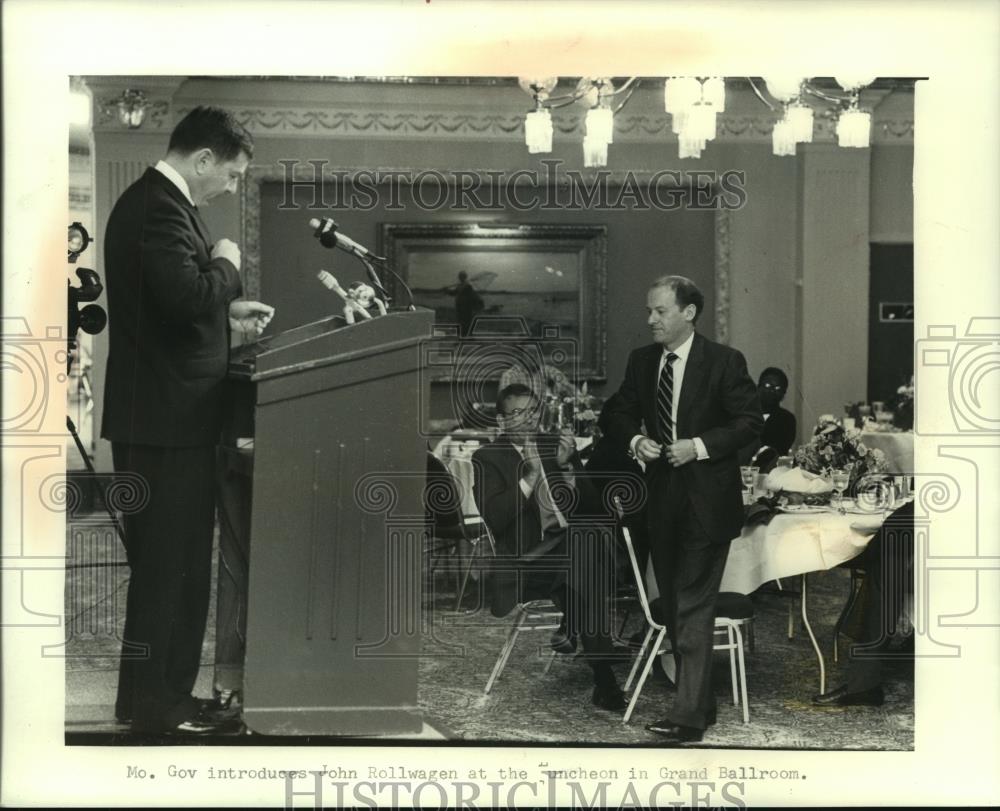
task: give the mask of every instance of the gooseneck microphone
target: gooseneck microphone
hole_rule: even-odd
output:
[[[337,223],[331,218],[318,219],[313,217],[308,223],[314,230],[314,236],[318,238],[322,245],[327,248],[338,248],[359,258],[380,261],[384,261],[384,257],[379,257],[363,246],[348,237],[339,231]]]
[[[388,304],[391,299],[381,282],[381,280],[372,263],[379,262],[383,270],[391,274],[406,292],[409,299],[408,310],[414,310],[412,291],[403,279],[390,267],[386,264],[386,259],[373,253],[363,246],[340,232],[337,224],[332,218],[311,218],[308,225],[315,230],[313,234],[325,248],[342,250],[360,260],[365,266],[372,285],[382,300]]]

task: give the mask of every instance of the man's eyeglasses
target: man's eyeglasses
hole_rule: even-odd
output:
[[[539,410],[537,406],[528,406],[530,407],[514,409],[507,413],[501,413],[500,416],[508,420],[515,419],[525,415],[534,416],[538,414]]]

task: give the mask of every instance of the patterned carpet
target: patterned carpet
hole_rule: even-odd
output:
[[[511,623],[484,612],[454,614],[454,576],[439,570],[425,601],[426,619],[432,631],[425,636],[426,657],[421,661],[419,700],[426,722],[449,738],[469,742],[656,746],[658,741],[643,725],[664,716],[672,689],[650,677],[629,725],[622,724],[621,716],[592,706],[590,667],[571,656],[557,655],[548,674],[542,673],[549,655],[547,631],[523,635],[490,696],[482,691]],[[719,708],[717,724],[708,731],[701,747],[727,748],[912,750],[914,725],[912,664],[896,663],[887,666],[886,703],[882,708],[817,708],[809,700],[818,690],[818,664],[797,614],[798,600],[775,593],[754,594],[756,651],[747,655],[750,725],[743,725],[740,711],[732,705],[727,654],[718,653],[714,679]],[[120,563],[122,551],[113,536],[99,540],[71,528],[66,589],[67,628],[72,628],[67,646],[67,722],[72,716],[74,732],[104,729],[110,722],[117,666],[115,629],[122,629],[128,570]],[[846,663],[833,664],[829,655],[832,627],[848,592],[847,572],[837,570],[810,578],[810,619],[827,656],[827,688],[842,683]],[[210,615],[199,687],[209,685],[214,645],[214,618]],[[102,718],[81,722],[80,705],[97,703]],[[796,606],[795,638],[787,639],[788,603]],[[638,628],[638,614],[630,620],[625,635]],[[466,601],[475,604],[476,588],[472,583]],[[629,667],[615,668],[623,684]]]
[[[548,674],[542,673],[549,658],[549,631],[522,634],[500,679],[488,696],[482,691],[514,617],[500,621],[482,611],[466,617],[453,615],[454,596],[443,575],[436,580],[443,593],[436,595],[431,613],[438,642],[462,646],[464,656],[426,658],[421,669],[421,704],[430,722],[444,727],[455,738],[478,741],[637,745],[657,745],[656,736],[644,730],[644,725],[665,716],[674,689],[649,677],[629,725],[622,724],[621,715],[600,710],[592,705],[590,669],[583,660],[558,654]],[[798,600],[775,593],[754,594],[756,651],[747,655],[750,724],[744,726],[740,709],[732,704],[727,653],[717,651],[714,679],[719,721],[706,735],[701,746],[721,748],[912,750],[914,725],[912,662],[887,665],[886,702],[882,707],[820,708],[809,701],[818,690],[818,663],[798,615]],[[810,621],[827,655],[827,686],[836,686],[845,679],[846,663],[833,664],[830,649],[832,628],[848,592],[848,572],[839,570],[810,578]],[[788,603],[796,605],[795,638],[787,639]],[[625,635],[639,628],[639,614],[629,621]],[[615,667],[620,683],[624,684],[629,666]],[[842,654],[850,641],[842,638]]]

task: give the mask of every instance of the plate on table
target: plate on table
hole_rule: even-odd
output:
[[[824,506],[804,504],[787,505],[783,505],[778,508],[781,512],[792,514],[817,514],[829,512],[829,508]]]
[[[866,516],[881,516],[886,510],[877,507],[871,508],[860,506],[852,499],[844,499],[842,506],[843,512],[848,514]]]

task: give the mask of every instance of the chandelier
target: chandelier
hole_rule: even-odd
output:
[[[871,113],[860,109],[860,90],[874,81],[874,77],[852,76],[834,78],[844,93],[837,95],[814,86],[805,76],[771,76],[763,79],[770,101],[752,79],[747,79],[755,94],[771,110],[781,114],[772,131],[772,152],[779,156],[795,155],[797,143],[812,143],[815,102],[828,106],[825,112],[837,116],[836,132],[839,146],[865,148],[870,145]],[[525,117],[525,142],[531,154],[551,152],[553,139],[552,110],[579,102],[587,108],[584,124],[583,150],[585,167],[602,167],[607,165],[608,146],[613,143],[615,114],[626,105],[641,80],[633,76],[617,87],[610,77],[582,77],[572,92],[553,96],[558,77],[521,77],[518,81],[521,88],[533,98],[534,106]],[[672,130],[678,137],[679,158],[699,158],[708,143],[716,137],[718,115],[725,111],[726,95],[725,79],[719,77],[667,77],[663,89],[664,109],[671,117]]]

